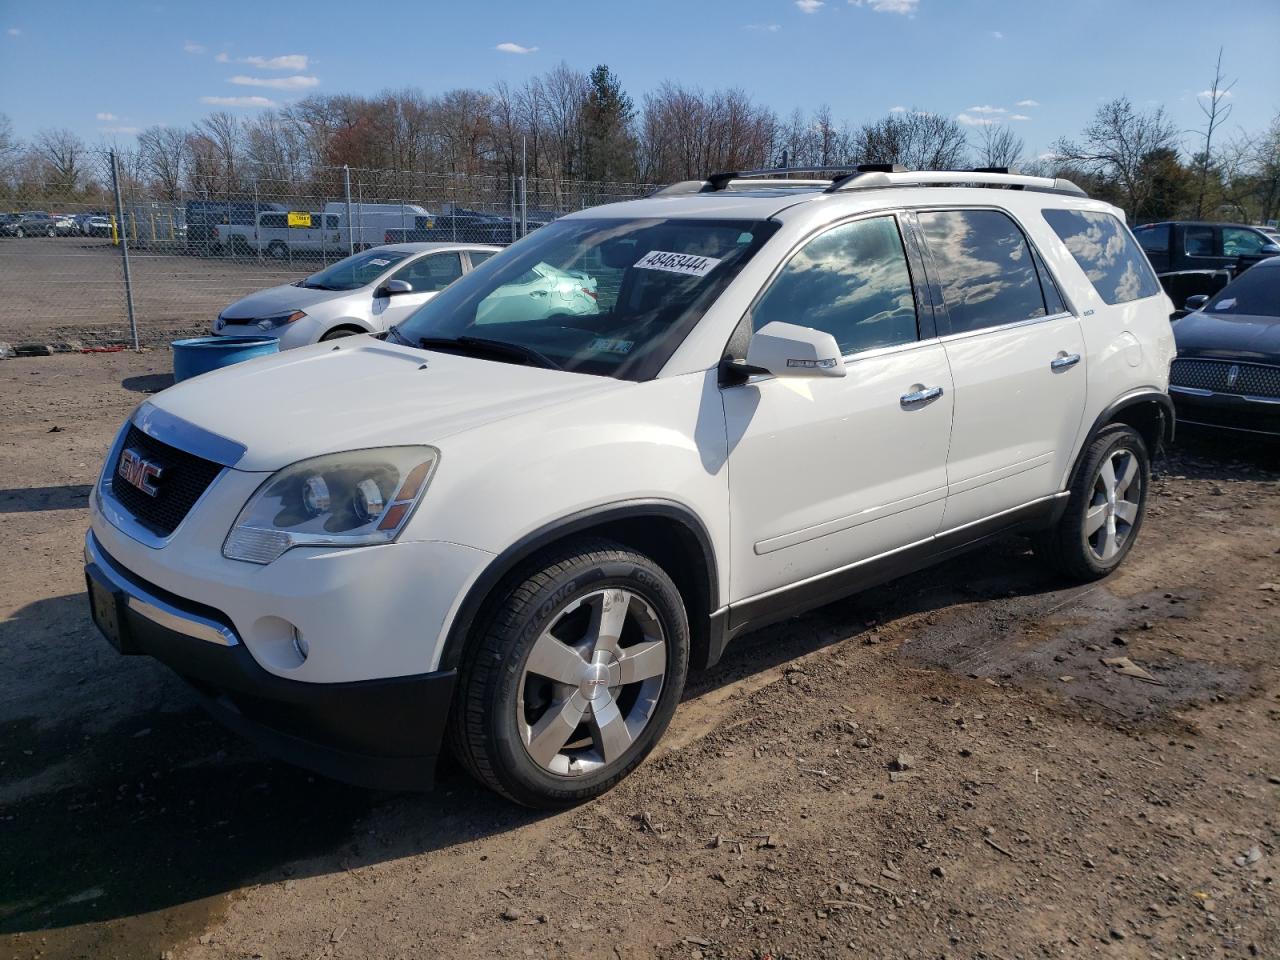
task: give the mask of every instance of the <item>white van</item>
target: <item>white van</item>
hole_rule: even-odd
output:
[[[347,240],[339,217],[333,214],[301,211],[271,211],[258,214],[252,237],[246,238],[249,245],[255,251],[280,260],[301,256],[341,257],[347,250]]]
[[[387,229],[421,229],[417,218],[431,218],[432,214],[420,205],[383,203],[353,203],[349,205],[344,201],[333,201],[325,205],[324,214],[338,217],[344,232],[344,243],[348,229],[347,218],[351,221],[349,228],[352,248],[356,251],[383,244]]]

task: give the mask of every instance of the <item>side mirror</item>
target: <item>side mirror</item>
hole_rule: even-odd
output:
[[[414,292],[411,284],[406,281],[396,279],[389,280],[375,292],[375,296],[382,297],[388,297],[405,294]]]
[[[1210,298],[1208,295],[1201,294],[1188,297],[1184,304],[1184,309],[1189,312],[1197,311],[1204,307]]]
[[[767,324],[753,334],[748,346],[746,365],[767,372],[777,377],[844,377],[846,372],[839,346],[832,335],[808,327],[777,321]]]
[[[1269,256],[1276,255],[1280,255],[1280,243],[1269,243],[1263,245],[1260,249],[1260,253]]]

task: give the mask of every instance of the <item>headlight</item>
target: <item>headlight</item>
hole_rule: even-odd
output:
[[[268,330],[294,322],[307,316],[305,312],[300,310],[297,310],[260,319],[256,321],[256,325],[263,330]]]
[[[223,546],[224,557],[262,564],[270,563],[294,546],[329,546],[350,547],[393,542],[422,498],[439,458],[439,452],[428,446],[378,448],[332,454],[301,461],[277,472],[261,485],[241,511]]]

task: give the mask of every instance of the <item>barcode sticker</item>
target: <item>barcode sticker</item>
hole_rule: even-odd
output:
[[[640,259],[634,266],[640,269],[657,270],[698,277],[704,276],[720,264],[721,259],[690,254],[659,251],[652,251]]]

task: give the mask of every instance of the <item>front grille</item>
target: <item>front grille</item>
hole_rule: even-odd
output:
[[[1172,385],[1208,390],[1218,393],[1276,398],[1280,396],[1280,367],[1204,359],[1176,359],[1172,365],[1170,381]],[[1237,371],[1233,383],[1229,383],[1233,367]]]
[[[222,466],[161,442],[130,425],[119,456],[123,457],[125,449],[131,449],[162,468],[162,474],[155,484],[159,492],[154,497],[134,486],[119,475],[119,457],[114,464],[111,487],[113,496],[142,525],[157,535],[168,536],[174,531],[221,470]]]

